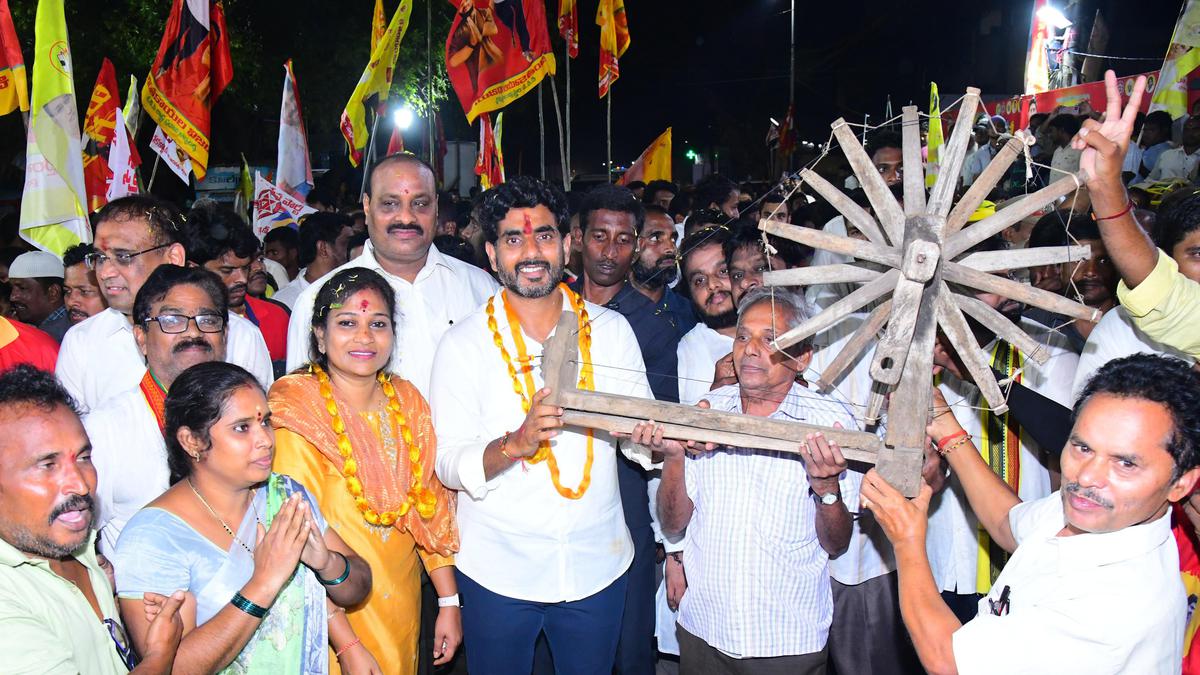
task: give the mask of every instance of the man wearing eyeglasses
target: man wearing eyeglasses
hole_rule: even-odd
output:
[[[97,488],[100,550],[105,554],[113,550],[125,522],[170,485],[163,432],[165,396],[174,380],[192,365],[226,358],[226,323],[229,313],[225,286],[217,276],[203,268],[163,265],[152,272],[139,291],[134,306],[134,338],[147,363],[138,385],[111,397],[85,417],[84,424],[93,445],[92,460],[100,476]]]
[[[132,315],[135,296],[149,275],[161,265],[185,266],[187,259],[179,212],[171,205],[148,195],[134,195],[109,202],[96,216],[95,251],[85,257],[85,263],[94,271],[109,308],[71,328],[63,339],[55,374],[85,411],[95,409],[107,399],[137,385],[145,370],[145,362],[134,339]],[[253,323],[239,316],[233,316],[228,319],[227,347],[228,361],[248,369],[266,389],[273,381],[271,362],[263,337]]]
[[[4,654],[2,670],[8,673],[80,673],[87,675],[170,673],[183,629],[177,612],[185,597],[181,591],[166,599],[159,596],[147,599],[152,603],[162,602],[161,611],[147,604],[146,613],[151,620],[150,641],[138,666],[113,598],[113,590],[95,555],[93,529],[97,470],[91,460],[92,450],[68,392],[50,375],[25,364],[0,375],[0,652]]]

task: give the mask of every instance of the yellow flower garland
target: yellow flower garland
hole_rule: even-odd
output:
[[[387,407],[395,427],[399,429],[404,443],[409,452],[411,485],[406,498],[398,508],[380,513],[372,509],[364,494],[362,485],[357,476],[357,466],[345,425],[339,414],[328,375],[319,365],[312,364],[312,371],[318,380],[319,389],[331,418],[331,428],[337,436],[337,449],[343,460],[342,473],[345,479],[347,489],[366,522],[372,525],[392,526],[409,512],[410,507],[415,506],[422,519],[432,518],[436,508],[436,495],[422,484],[423,469],[420,459],[420,448],[414,443],[412,433],[402,410],[389,374],[382,372],[378,373],[378,380],[387,399]],[[380,429],[385,434],[387,429]]]
[[[519,320],[507,301],[507,289],[502,297],[509,326],[525,382],[523,387],[515,365],[504,345],[495,316],[494,297],[489,299],[486,307],[487,325],[492,333],[494,343],[499,350],[513,384],[514,392],[520,397],[523,410],[527,414],[532,404],[532,396],[536,391],[532,376],[532,369],[521,332]],[[553,485],[564,498],[579,499],[586,493],[591,481],[591,471],[594,459],[594,430],[588,429],[585,461],[582,478],[578,487],[573,490],[562,486],[557,460],[548,441],[542,441],[536,453],[524,460],[531,464],[547,461]],[[579,347],[582,366],[578,385],[580,389],[594,390],[594,371],[590,355],[591,337],[591,326],[586,307],[582,299],[564,284],[560,284],[560,288],[570,301],[572,308],[578,317],[579,329]]]

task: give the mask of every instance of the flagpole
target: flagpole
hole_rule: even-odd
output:
[[[426,12],[427,24],[426,28],[427,38],[427,87],[426,91],[428,120],[429,163],[431,167],[435,165],[434,157],[435,133],[434,127],[433,96],[432,49],[432,8],[433,0],[428,0],[426,4]]]
[[[148,184],[146,188],[146,193],[152,193],[152,189],[161,159],[161,155],[155,152],[155,161],[152,169],[152,173]]]
[[[606,97],[607,101],[606,114],[606,144],[607,166],[607,182],[612,183],[612,173],[613,173],[611,144],[612,136],[612,118],[611,114],[612,110],[612,89],[610,84]]]
[[[380,117],[377,111],[373,113],[373,121],[371,129],[367,139],[367,152],[362,165],[362,183],[360,189],[360,193],[357,201],[361,202],[364,193],[367,185],[367,181],[371,161],[374,154],[374,145],[375,137]]]
[[[569,191],[570,187],[570,171],[572,154],[571,141],[571,93],[570,64],[571,60],[569,51],[570,47],[569,41],[565,46],[564,50],[565,56],[565,110],[564,114],[566,119],[565,150],[566,166],[564,170],[568,177],[565,189]]]
[[[559,107],[559,99],[557,91],[556,81],[552,76],[550,79],[551,84],[554,107],[558,124],[558,142],[560,155],[563,186],[564,191],[570,191],[569,171],[565,146],[563,120],[562,113]]]
[[[539,135],[540,175],[541,180],[546,181],[546,164],[545,141],[544,102],[543,101],[543,86],[540,82],[537,87],[538,111]]]

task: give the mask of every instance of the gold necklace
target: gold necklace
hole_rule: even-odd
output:
[[[190,478],[186,479],[189,486],[199,500],[216,520],[218,521],[230,537],[249,553],[253,556],[253,550],[244,543],[229,526],[215,511],[204,498],[195,487]],[[251,493],[251,500],[253,500],[256,490]],[[255,516],[257,522],[258,520],[257,512]]]
[[[486,307],[487,325],[492,333],[494,343],[499,350],[513,384],[513,390],[520,397],[523,410],[528,413],[535,388],[531,372],[532,368],[521,332],[519,319],[507,301],[507,289],[502,298],[511,333],[525,381],[524,387],[513,362],[505,346],[495,318],[494,297],[489,299]],[[536,453],[525,460],[532,465],[546,460],[554,487],[564,498],[579,499],[586,493],[591,481],[591,471],[594,459],[594,431],[588,428],[585,460],[581,482],[574,490],[562,486],[557,460],[548,441],[541,441]],[[582,364],[579,383],[579,389],[594,390],[594,372],[591,360],[591,326],[585,304],[582,299],[563,283],[558,287],[565,293],[578,317],[579,350]]]
[[[390,375],[381,371],[376,377],[388,401],[387,408],[391,415],[394,428],[398,428],[409,455],[411,483],[406,499],[396,509],[378,512],[373,509],[364,495],[363,486],[357,476],[357,464],[353,457],[353,449],[333,396],[332,387],[328,374],[318,365],[312,363],[311,368],[319,383],[319,389],[331,418],[331,427],[337,437],[337,449],[343,460],[342,472],[348,490],[365,521],[371,525],[391,526],[408,513],[410,507],[415,506],[420,517],[427,520],[435,514],[437,500],[436,495],[422,483],[423,468],[420,449],[414,442],[412,432],[403,413]],[[386,433],[383,427],[381,419],[381,432]]]

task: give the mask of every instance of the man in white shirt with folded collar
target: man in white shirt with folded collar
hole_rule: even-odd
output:
[[[558,672],[611,674],[621,625],[627,570],[634,556],[633,544],[624,519],[616,472],[617,442],[605,432],[563,426],[561,409],[544,403],[547,394],[539,368],[543,342],[551,336],[563,312],[575,312],[586,327],[577,332],[582,377],[598,391],[651,399],[637,338],[622,314],[581,300],[560,283],[570,244],[566,198],[556,187],[534,179],[519,176],[485,193],[479,212],[489,259],[504,285],[486,304],[445,332],[434,361],[431,403],[439,443],[436,471],[445,486],[459,491],[457,519],[462,541],[456,561],[468,666],[472,674],[531,672],[535,642],[544,630]],[[623,448],[629,458],[649,469],[648,457]]]
[[[427,399],[435,349],[446,330],[481,305],[496,288],[496,282],[482,269],[440,253],[432,244],[437,222],[437,196],[434,172],[425,162],[410,154],[398,153],[382,158],[370,169],[363,201],[370,238],[360,256],[334,269],[304,289],[295,300],[289,324],[287,369],[291,371],[307,362],[313,302],[325,279],[347,267],[364,267],[379,272],[392,286],[396,294],[398,332],[388,369],[413,383]]]
[[[683,554],[688,586],[679,607],[680,671],[686,673],[756,673],[824,674],[826,666],[826,643],[833,612],[828,562],[846,549],[851,537],[851,517],[845,502],[857,503],[857,480],[848,474],[842,452],[818,433],[795,454],[727,447],[685,458],[682,443],[647,437],[644,423],[632,438],[666,454],[656,503],[664,534],[675,535],[687,528]],[[732,358],[739,383],[718,388],[703,398],[713,409],[830,427],[858,428],[849,407],[798,382],[796,376],[811,360],[811,343],[805,342],[784,356],[771,349],[774,338],[810,318],[809,309],[802,296],[784,290],[759,287],[747,292],[740,304]]]
[[[949,462],[991,538],[1012,554],[973,618],[962,624],[941,598],[931,573],[924,540],[931,489],[924,485],[917,499],[906,500],[873,470],[862,481],[862,505],[872,510],[894,545],[898,564],[902,616],[925,669],[931,673],[1179,673],[1189,602],[1180,578],[1178,549],[1171,531],[1171,504],[1189,496],[1200,474],[1200,376],[1179,359],[1141,354],[1112,361],[1096,373],[1074,407],[1074,426],[1061,458],[1063,489],[1045,498],[1023,502],[990,469],[935,389],[934,412],[927,433]]]
[[[97,407],[109,398],[136,386],[146,371],[146,363],[135,341],[130,317],[137,292],[153,270],[163,264],[186,265],[186,240],[183,230],[183,218],[174,206],[149,195],[133,195],[112,201],[97,213],[95,220],[95,251],[85,258],[86,265],[94,271],[109,308],[72,327],[63,338],[57,362],[56,375],[85,413]],[[266,390],[273,383],[273,370],[265,342],[258,328],[248,320],[233,314],[228,322],[226,360],[250,371]]]

